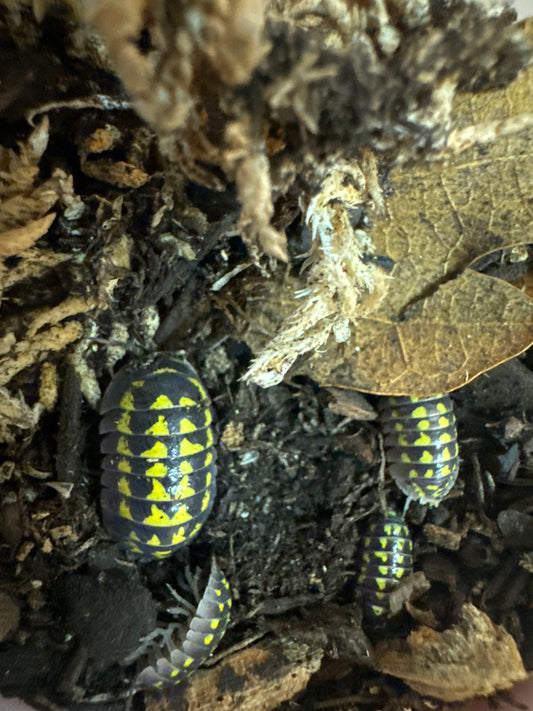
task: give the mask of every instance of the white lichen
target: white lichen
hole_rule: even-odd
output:
[[[323,178],[321,189],[304,208],[305,220],[312,233],[312,245],[305,267],[306,283],[296,294],[302,303],[282,325],[276,335],[254,361],[245,378],[263,387],[269,387],[280,382],[298,357],[306,353],[316,351],[323,347],[332,333],[339,343],[349,338],[364,300],[374,289],[379,271],[374,262],[363,258],[375,252],[365,231],[353,227],[350,219],[352,213],[368,200],[370,186],[375,185],[367,164],[365,172],[356,162],[337,161]]]

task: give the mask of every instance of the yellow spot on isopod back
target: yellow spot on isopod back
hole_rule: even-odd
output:
[[[227,604],[230,609],[232,606],[232,600],[230,599],[228,599]]]
[[[382,549],[386,549],[388,544],[388,539],[385,537],[381,537],[377,540],[379,540],[379,543]]]
[[[439,440],[442,443],[449,443],[452,439],[451,435],[448,433],[444,433],[440,435]]]
[[[381,590],[385,590],[387,582],[386,579],[382,578],[376,578],[375,581],[376,584],[380,591]]]
[[[401,462],[408,463],[409,463],[412,461],[410,457],[406,452],[402,452],[401,455]]]
[[[156,534],[154,534],[146,542],[147,545],[156,546],[160,546],[161,542],[159,538]]]
[[[378,571],[381,575],[386,576],[388,572],[388,567],[386,566],[378,566]]]
[[[205,448],[202,444],[197,444],[190,442],[187,438],[183,438],[180,443],[180,457],[188,457],[201,451]]]
[[[443,449],[441,453],[441,459],[445,461],[451,459],[451,455],[450,451],[448,447],[447,447]]]
[[[451,422],[449,418],[444,416],[440,416],[442,417],[439,417],[438,422],[439,426],[445,428],[449,426],[450,426]]]
[[[127,438],[123,437],[119,437],[117,445],[117,452],[126,456],[133,456],[129,446]]]
[[[184,461],[180,463],[180,473],[183,474],[189,474],[193,472],[192,466],[189,461],[184,460]]]
[[[184,407],[191,407],[196,405],[196,402],[190,398],[184,396],[180,398],[179,402],[179,406]]]
[[[178,370],[174,368],[166,366],[167,367],[163,367],[159,368],[152,372],[152,376],[156,376],[167,373],[178,373]]]
[[[207,490],[204,495],[202,500],[201,509],[202,512],[205,511],[208,507],[210,500],[210,492],[211,491]]]
[[[186,505],[181,505],[171,518],[164,510],[163,510],[153,504],[151,508],[151,514],[142,520],[145,525],[160,526],[171,526],[185,523],[193,518],[188,512]]]
[[[212,474],[209,470],[206,475],[206,487],[209,487],[211,483],[212,479]]]
[[[125,477],[121,477],[121,478],[118,482],[118,489],[120,493],[126,496],[132,496],[130,486],[128,481]]]
[[[218,589],[215,589],[215,593],[219,598],[222,595],[222,591]]]
[[[417,479],[419,475],[418,474],[417,470],[411,469],[408,474],[409,479]]]
[[[127,391],[122,397],[120,403],[120,407],[127,410],[134,410],[133,394],[131,391]]]
[[[397,432],[401,432],[404,431],[404,426],[401,422],[397,422],[396,424],[395,422],[395,429]]]
[[[173,525],[185,523],[191,520],[192,516],[189,513],[186,505],[184,503],[172,517],[170,520],[170,525]]]
[[[137,542],[141,542],[140,538],[139,537],[135,531],[130,531],[129,538]]]
[[[431,479],[434,478],[434,470],[432,469],[426,469],[423,476],[427,479]]]
[[[200,522],[195,525],[195,526],[192,530],[189,535],[190,538],[193,538],[198,532],[201,528],[203,524]]]
[[[181,480],[179,484],[177,492],[176,499],[181,499],[186,498],[192,496],[197,492],[195,490],[190,484],[189,476],[185,475]]]
[[[374,594],[375,598],[379,601],[383,601],[386,597],[386,593],[381,591],[375,591]]]
[[[126,542],[127,547],[131,552],[140,554],[142,551],[138,546],[132,543],[128,542]]]
[[[165,395],[161,395],[150,405],[150,409],[166,409],[174,407],[173,402]]]
[[[213,642],[214,636],[213,634],[208,634],[210,635],[206,635],[204,639],[204,643],[207,647],[208,646]]]
[[[436,408],[439,412],[444,413],[448,412],[447,411],[447,408],[445,404],[441,402],[439,402],[436,404]]]
[[[172,539],[172,544],[175,545],[179,544],[185,541],[187,537],[186,538],[184,527],[180,527],[180,528],[177,532],[173,534]]]
[[[423,406],[419,406],[412,411],[411,417],[416,418],[418,419],[427,417],[427,411],[426,407]]]
[[[434,459],[433,455],[429,451],[425,450],[422,454],[418,461],[425,464],[429,464],[433,463]]]
[[[224,609],[225,605],[223,603],[219,603],[219,611],[224,611]]]
[[[151,555],[156,558],[161,559],[166,557],[172,554],[174,552],[171,550],[161,550],[159,551],[154,551]]]
[[[206,446],[209,447],[213,444],[214,440],[213,431],[210,429],[208,429],[207,433],[206,442]]]
[[[451,471],[451,469],[449,465],[444,465],[441,470],[441,476],[446,476],[450,475]]]
[[[141,388],[144,386],[145,382],[144,380],[139,380],[135,381],[132,381],[132,386],[136,388]]]
[[[388,561],[387,560],[388,555],[386,552],[382,552],[376,551],[374,554],[375,557],[384,562]]]
[[[220,621],[217,619],[212,619],[210,625],[211,629],[217,629]]]
[[[168,473],[168,466],[161,462],[157,462],[145,470],[145,475],[148,477],[164,478]]]
[[[187,668],[188,667],[194,662],[194,658],[189,656],[183,663],[183,667]]]
[[[170,435],[168,425],[163,415],[159,415],[157,421],[150,427],[145,431],[145,434],[158,436],[163,435]]]
[[[141,453],[140,457],[147,458],[168,458],[168,449],[166,445],[161,441],[157,441],[152,448]]]
[[[431,444],[431,439],[426,433],[422,434],[415,440],[414,444],[418,446],[426,446]]]
[[[183,434],[190,433],[196,431],[198,428],[187,418],[183,418],[180,422],[180,433]]]
[[[431,491],[435,492],[439,490],[439,488],[438,486],[433,484],[434,485],[426,485],[426,487],[425,487],[427,491]]]
[[[425,419],[421,420],[417,422],[417,427],[419,430],[424,431],[428,429],[430,425],[430,424],[429,420]]]
[[[149,500],[163,501],[167,500],[171,500],[171,497],[164,487],[161,482],[156,479],[152,480],[152,489],[150,493],[145,497]]]
[[[129,520],[133,520],[133,518],[130,510],[128,505],[125,500],[121,500],[119,507],[119,514],[120,516]]]
[[[131,411],[125,410],[117,422],[117,431],[128,434],[132,434],[131,427],[130,428]]]
[[[214,456],[212,451],[208,451],[204,461],[204,467],[206,467],[210,465],[213,460]]]
[[[204,421],[205,426],[209,426],[212,422],[213,418],[211,410],[208,407],[205,411],[205,423]]]
[[[387,536],[391,536],[393,530],[391,524],[385,524],[383,527],[383,529],[385,533]]]
[[[125,473],[131,473],[131,464],[129,460],[127,459],[120,459],[117,466],[118,470]]]
[[[384,610],[380,607],[372,605],[371,607],[372,613],[373,615],[377,617],[383,615],[385,612],[385,610]]]
[[[173,679],[174,678],[180,674],[181,670],[182,669],[176,668],[172,670],[171,669],[170,675]]]
[[[398,438],[398,444],[401,446],[408,446],[408,439],[406,435],[400,435]]]

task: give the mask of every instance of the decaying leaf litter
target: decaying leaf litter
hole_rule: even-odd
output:
[[[252,1],[166,4],[140,1],[123,8],[106,1],[86,5],[7,3],[1,26],[6,48],[2,110],[3,296],[2,368],[2,550],[4,641],[1,650],[2,692],[79,708],[91,698],[107,709],[121,704],[133,671],[119,664],[152,628],[165,603],[165,583],[184,591],[183,566],[202,567],[215,551],[238,601],[222,664],[199,674],[171,702],[175,708],[213,708],[213,693],[219,708],[277,708],[307,687],[297,704],[357,708],[360,702],[391,708],[422,703],[400,683],[366,674],[377,665],[426,694],[459,699],[462,687],[485,694],[523,677],[519,661],[490,687],[474,685],[480,664],[464,665],[460,652],[470,629],[484,629],[492,660],[517,644],[530,667],[528,602],[531,588],[527,548],[509,551],[509,524],[527,531],[531,432],[527,416],[531,387],[529,354],[479,378],[456,395],[464,465],[454,496],[433,512],[412,511],[418,567],[433,584],[424,598],[404,591],[408,613],[392,638],[429,628],[439,656],[455,651],[468,678],[439,690],[430,677],[404,676],[401,658],[392,669],[383,647],[375,663],[353,591],[359,533],[378,502],[376,487],[379,456],[374,425],[353,416],[355,397],[332,402],[332,386],[376,392],[433,392],[454,387],[526,349],[531,339],[531,302],[518,287],[527,283],[527,252],[498,250],[528,243],[531,191],[531,77],[527,70],[511,83],[528,58],[528,44],[500,7],[483,3],[432,10],[424,3],[374,4]],[[97,404],[117,362],[155,348],[183,349],[199,367],[214,401],[222,436],[218,504],[200,539],[171,565],[136,567],[119,562],[98,521]],[[264,390],[242,381],[254,353],[253,378],[277,386]],[[470,306],[474,294],[478,308],[465,325],[459,299]],[[388,501],[402,507],[402,498],[389,486]],[[285,316],[285,326],[261,354]],[[280,383],[286,371],[301,377]],[[481,272],[470,267],[481,256]]]

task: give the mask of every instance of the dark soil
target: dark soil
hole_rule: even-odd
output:
[[[308,709],[323,701],[332,709],[423,707],[419,697],[397,680],[377,674],[368,662],[374,639],[404,635],[416,625],[406,613],[378,633],[362,629],[356,584],[359,540],[370,518],[380,512],[378,423],[333,413],[334,395],[303,376],[266,390],[241,382],[253,356],[237,324],[244,304],[226,302],[211,286],[246,258],[246,248],[235,232],[239,212],[233,185],[224,192],[210,191],[181,176],[173,188],[174,210],[165,214],[155,235],[149,229],[175,170],[157,152],[154,137],[130,110],[105,111],[105,119],[132,133],[144,129],[145,168],[153,178],[137,190],[120,190],[83,173],[76,150],[80,139],[102,124],[101,112],[64,109],[53,116],[48,161],[67,164],[86,209],[74,226],[60,217],[46,240],[45,251],[68,251],[78,258],[6,295],[9,320],[22,330],[25,300],[53,307],[65,293],[83,296],[94,292],[105,249],[123,233],[132,237],[131,270],[117,271],[118,284],[107,309],[83,322],[92,335],[92,349],[86,353],[87,383],[72,371],[67,351],[50,354],[49,361],[58,367],[62,391],[55,409],[42,416],[35,430],[2,445],[3,461],[15,463],[17,475],[0,472],[0,586],[15,605],[0,606],[1,628],[8,629],[0,648],[0,694],[21,697],[39,708],[102,711],[124,709],[137,668],[124,660],[136,652],[141,637],[174,621],[165,609],[176,603],[167,586],[194,600],[189,579],[197,572],[203,589],[213,553],[229,580],[235,605],[231,623],[218,652],[259,638],[305,637],[324,650],[324,665],[303,694],[278,709]],[[415,542],[415,569],[424,571],[432,586],[417,604],[434,615],[438,630],[452,624],[462,602],[472,601],[515,637],[528,670],[533,668],[533,356],[530,351],[451,394],[456,406],[462,466],[453,494],[434,510],[412,504],[407,517]],[[110,381],[110,370],[153,349],[185,352],[202,377],[212,399],[220,435],[218,493],[213,513],[194,543],[165,562],[137,565],[121,556],[99,523],[98,413],[82,394],[92,374],[102,388]],[[13,146],[28,135],[24,89],[0,118],[4,142]],[[287,227],[289,254],[302,254],[309,238],[296,210],[278,217],[280,226]],[[38,367],[22,371],[9,386],[32,404],[37,400]],[[123,94],[110,75],[89,78],[118,102]],[[387,478],[385,490],[388,504],[401,512],[405,498]],[[505,260],[498,255],[482,267],[495,276],[504,276]],[[161,322],[156,334],[147,334],[147,314],[151,308]],[[192,254],[185,258],[168,238],[168,232],[186,244]],[[262,275],[287,269],[263,263]],[[140,710],[146,700],[138,693],[132,704]],[[449,532],[460,542],[454,551],[449,547]],[[43,103],[55,87],[45,84]],[[68,87],[74,97],[88,88]],[[438,526],[430,540],[425,525]],[[35,55],[19,59],[30,66]]]

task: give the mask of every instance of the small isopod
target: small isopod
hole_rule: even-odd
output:
[[[162,353],[149,356],[142,363],[127,365],[114,376],[102,398],[100,431],[103,462],[101,505],[104,526],[111,536],[138,559],[146,561],[166,558],[195,537],[210,514],[216,492],[216,450],[214,446],[213,416],[208,395],[193,367],[181,357]]]
[[[448,395],[439,395],[431,397],[382,397],[378,403],[388,471],[400,489],[408,496],[408,500],[416,500],[431,506],[438,506],[441,501],[451,490],[457,478],[459,470],[459,462],[456,424],[452,400]]]
[[[413,566],[412,552],[413,548],[410,531],[403,518],[392,511],[388,511],[383,518],[372,524],[363,540],[361,555],[361,566],[358,580],[363,608],[363,615],[365,619],[375,621],[381,619],[385,619],[390,616],[389,605],[389,598],[391,593],[398,585],[401,580],[412,572]]]
[[[142,670],[137,677],[135,685],[139,688],[162,690],[176,686],[208,659],[222,638],[229,622],[232,602],[228,582],[214,559],[206,588],[188,628],[185,638],[180,648],[171,650],[169,658],[163,657],[156,660],[155,667],[149,666]]]

